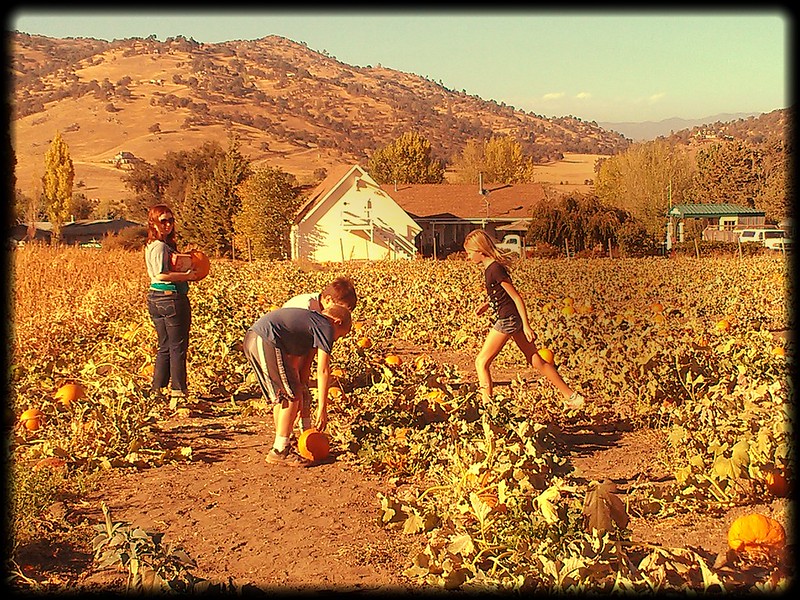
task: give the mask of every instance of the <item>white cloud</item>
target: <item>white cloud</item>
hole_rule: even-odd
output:
[[[578,92],[580,93],[576,94],[576,99],[581,100],[587,100],[591,98],[592,94],[588,92]]]
[[[565,96],[564,92],[551,92],[553,93],[548,93],[543,95],[542,99],[546,101],[558,100],[564,97]]]
[[[648,104],[653,104],[657,103],[661,100],[666,97],[666,93],[662,92],[660,93],[654,94],[650,96],[647,100]]]

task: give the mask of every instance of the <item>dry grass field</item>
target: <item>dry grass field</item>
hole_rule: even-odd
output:
[[[544,165],[537,165],[535,169],[535,182],[551,184],[556,191],[565,193],[576,192],[587,193],[592,190],[596,174],[594,168],[597,160],[608,156],[593,154],[576,154],[564,153],[564,160]],[[592,184],[586,184],[589,180]]]

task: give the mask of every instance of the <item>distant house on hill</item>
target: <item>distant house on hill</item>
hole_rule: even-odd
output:
[[[143,227],[142,224],[124,219],[107,219],[105,220],[78,220],[62,224],[61,233],[61,242],[68,245],[76,245],[91,242],[101,242],[106,235],[114,235],[129,227]],[[49,242],[52,236],[52,224],[48,222],[38,222],[34,222],[34,240]],[[18,242],[28,240],[28,224],[19,224],[12,227],[11,232],[11,241]]]
[[[471,184],[406,184],[398,185],[386,184],[382,186],[415,221],[423,229],[417,244],[423,256],[442,257],[461,250],[467,233],[475,228],[484,228],[499,241],[508,232],[524,234],[527,230],[531,219],[533,207],[545,198],[544,187],[538,183],[520,184],[494,184],[484,188]]]
[[[115,167],[120,168],[124,166],[130,166],[138,162],[141,160],[132,153],[127,151],[119,151],[112,160]]]
[[[404,259],[414,258],[416,251],[414,240],[421,229],[408,214],[396,203],[388,192],[380,187],[363,168],[357,165],[349,166],[345,165],[334,169],[312,192],[307,201],[298,212],[290,232],[291,259],[296,260],[302,258],[318,262],[357,260]]]

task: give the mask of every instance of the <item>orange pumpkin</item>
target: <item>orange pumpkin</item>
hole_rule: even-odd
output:
[[[68,407],[77,399],[85,397],[85,393],[83,387],[74,383],[67,383],[59,388],[55,394],[53,399],[67,407]]]
[[[779,470],[773,470],[766,474],[764,481],[768,490],[776,497],[784,497],[788,496],[788,484],[785,476]]]
[[[195,270],[192,281],[199,281],[206,277],[210,271],[210,261],[207,255],[203,251],[194,249],[188,253],[182,254],[175,253],[171,255],[171,270],[184,272],[190,269]]]
[[[394,355],[388,355],[385,359],[385,363],[390,366],[398,366],[402,364],[402,360],[400,356]]]
[[[210,273],[210,261],[207,255],[200,250],[192,250],[190,252],[192,268],[194,269],[195,273],[193,278],[196,282],[203,279]]]
[[[729,547],[738,552],[755,552],[767,550],[777,550],[785,546],[785,530],[779,522],[769,517],[756,513],[741,516],[734,521],[729,528],[728,537]]]
[[[368,349],[372,346],[372,342],[370,338],[366,337],[362,337],[357,340],[357,346],[362,349]]]
[[[32,408],[23,412],[20,416],[20,423],[27,429],[31,431],[38,430],[40,427],[44,418],[44,414],[39,408]]]
[[[547,363],[554,364],[554,355],[551,349],[546,348],[542,348],[538,350],[539,356]]]
[[[311,428],[304,431],[298,439],[298,451],[300,455],[309,460],[316,461],[321,461],[328,457],[330,449],[328,436],[314,428]]]

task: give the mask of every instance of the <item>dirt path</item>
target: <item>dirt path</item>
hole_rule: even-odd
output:
[[[87,500],[93,508],[83,516],[95,521],[101,520],[100,502],[105,500],[114,521],[122,521],[164,534],[164,542],[184,549],[198,564],[192,573],[209,581],[297,591],[309,588],[316,590],[388,590],[414,587],[399,576],[414,540],[394,537],[379,526],[376,492],[382,488],[380,480],[364,476],[346,457],[333,454],[334,461],[307,469],[269,465],[263,460],[273,440],[272,427],[260,417],[235,418],[216,414],[208,401],[192,405],[189,415],[164,421],[160,435],[167,446],[191,446],[193,461],[111,477],[107,486]],[[91,574],[83,583],[108,584],[108,572]]]
[[[332,462],[305,469],[267,465],[263,459],[273,439],[271,419],[238,413],[233,417],[225,409],[225,401],[198,401],[160,422],[159,438],[165,447],[192,447],[192,461],[133,472],[110,471],[101,488],[66,510],[69,522],[102,523],[101,503],[106,502],[113,519],[163,534],[163,544],[184,549],[197,565],[192,574],[215,583],[288,591],[312,590],[409,591],[418,587],[401,575],[414,551],[423,549],[421,538],[386,531],[378,525],[379,507],[376,492],[387,489],[388,483],[358,470],[347,454],[335,455]],[[563,427],[560,441],[572,464],[579,482],[612,480],[622,495],[647,482],[669,482],[671,474],[658,471],[656,455],[663,442],[664,431],[634,430],[620,422],[593,424],[580,419]],[[786,519],[786,500],[768,505],[733,509],[714,518],[698,519],[691,514],[651,519],[632,517],[630,527],[634,541],[671,547],[692,548],[713,563],[715,556],[727,548],[726,531],[731,520],[745,511],[757,511]],[[126,575],[120,571],[95,569],[90,553],[68,553],[41,547],[42,556],[25,556],[27,563],[50,562],[52,571],[71,571],[81,589],[100,590],[124,585]],[[508,384],[515,372],[497,370],[494,377],[500,386]],[[447,358],[468,374],[472,357]]]

